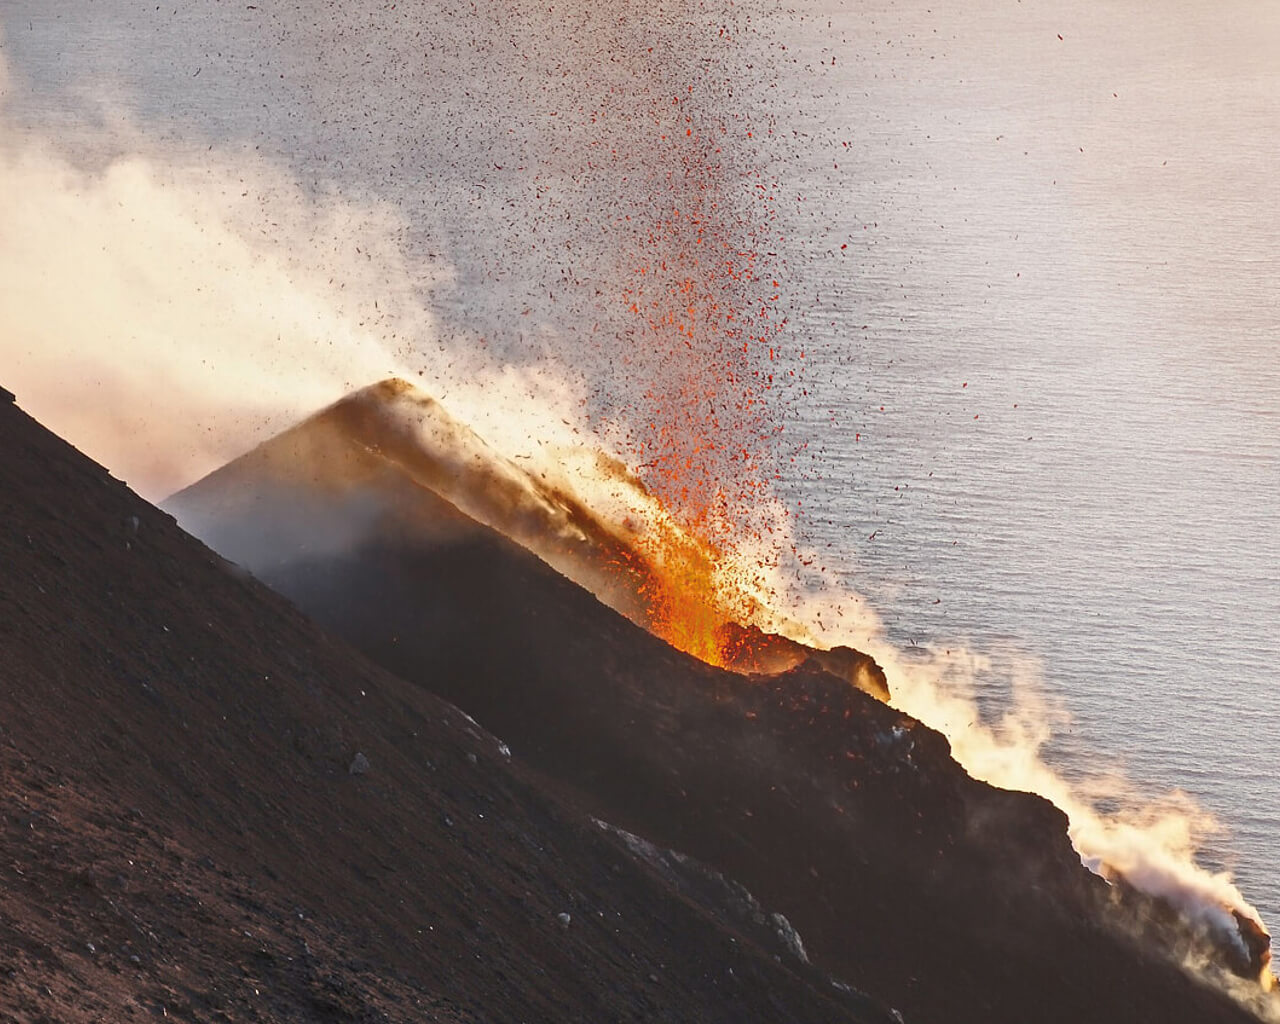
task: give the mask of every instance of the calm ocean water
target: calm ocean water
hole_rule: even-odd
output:
[[[1074,724],[1051,745],[1049,758],[1069,776],[1118,769],[1148,793],[1183,788],[1229,830],[1206,844],[1204,863],[1231,869],[1269,922],[1280,921],[1280,703],[1280,299],[1275,286],[1280,235],[1271,170],[1280,132],[1280,75],[1271,59],[1278,26],[1250,6],[1170,5],[1160,24],[1116,8],[934,26],[919,10],[881,16],[877,50],[834,85],[814,121],[844,122],[857,167],[823,202],[850,240],[844,261],[810,267],[823,299],[807,324],[843,362],[810,378],[820,402],[804,428],[826,444],[824,480],[803,486],[811,531],[833,565],[878,609],[897,644],[962,645],[979,652],[1019,651],[1038,659],[1044,688],[1070,712]],[[984,707],[994,715],[1004,706],[1006,690],[993,678]]]
[[[386,199],[404,213],[409,259],[447,261],[453,276],[422,282],[423,297],[439,314],[444,349],[481,336],[512,360],[600,361],[600,348],[579,352],[582,328],[617,315],[593,299],[610,255],[583,235],[581,220],[627,198],[626,185],[585,175],[586,122],[560,116],[620,90],[641,106],[683,81],[718,82],[720,104],[775,127],[761,158],[791,201],[779,205],[788,351],[807,348],[803,388],[786,394],[787,431],[810,440],[810,458],[780,484],[785,498],[805,504],[797,529],[836,578],[871,600],[894,643],[1023,655],[1038,664],[1042,688],[1073,715],[1049,753],[1066,775],[1119,769],[1148,793],[1184,788],[1228,827],[1206,847],[1206,861],[1231,869],[1270,923],[1280,922],[1280,713],[1274,688],[1280,656],[1280,211],[1273,176],[1280,132],[1280,19],[1253,3],[1169,2],[1156,20],[1133,5],[1076,4],[1050,12],[979,1],[950,16],[921,4],[743,4],[732,15],[742,49],[710,50],[721,2],[661,4],[645,17],[608,2],[551,16],[508,4],[432,5],[429,13],[370,2],[166,8],[115,0],[75,6],[2,0],[4,52],[16,81],[10,108],[36,133],[104,155],[96,129],[126,111],[147,143],[189,153],[242,146],[280,165],[316,194]],[[1008,697],[1007,679],[994,673],[981,701],[995,715]]]

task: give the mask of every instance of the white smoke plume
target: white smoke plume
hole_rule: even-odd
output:
[[[153,500],[167,495],[345,393],[389,376],[429,373],[431,389],[508,450],[575,440],[571,421],[580,399],[555,369],[496,366],[475,351],[445,355],[434,343],[435,319],[421,296],[427,286],[449,281],[447,264],[408,265],[400,239],[407,225],[392,204],[348,199],[306,187],[246,147],[164,146],[149,142],[118,109],[71,132],[35,130],[12,119],[5,101],[19,85],[0,52],[0,378],[25,408]],[[519,422],[503,411],[519,409]]]

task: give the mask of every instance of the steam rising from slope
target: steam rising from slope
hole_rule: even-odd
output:
[[[867,645],[893,681],[893,704],[948,736],[956,760],[973,776],[1003,788],[1033,792],[1045,797],[1069,815],[1071,841],[1088,867],[1111,880],[1121,880],[1141,892],[1167,901],[1193,926],[1218,939],[1238,944],[1242,955],[1247,955],[1236,914],[1263,928],[1259,913],[1247,902],[1227,872],[1211,873],[1195,863],[1199,837],[1218,829],[1216,822],[1182,793],[1174,793],[1156,802],[1143,802],[1121,778],[1096,777],[1074,785],[1045,763],[1041,752],[1051,736],[1053,723],[1066,724],[1065,717],[1038,698],[1037,672],[1023,660],[1013,668],[1016,704],[997,724],[984,721],[974,695],[977,684],[993,670],[990,662],[961,651],[930,650],[924,660],[913,664],[880,640]],[[1264,990],[1272,987],[1271,973],[1264,969],[1260,978]],[[1106,813],[1099,805],[1104,801],[1120,810]]]
[[[6,338],[6,378],[28,408],[154,497],[201,469],[210,469],[265,430],[277,429],[371,373],[384,373],[396,364],[353,317],[335,308],[314,282],[290,270],[275,250],[236,230],[230,175],[210,188],[187,174],[140,157],[123,158],[96,172],[79,170],[45,147],[35,146],[0,157],[0,219],[7,241],[0,253],[0,306]]]
[[[1042,795],[1069,816],[1069,835],[1083,862],[1094,872],[1167,902],[1195,929],[1245,950],[1238,914],[1265,936],[1269,933],[1259,914],[1233,882],[1230,872],[1210,872],[1196,861],[1200,840],[1221,830],[1220,824],[1185,794],[1177,791],[1154,800],[1142,796],[1120,774],[1100,772],[1072,781],[1046,763],[1043,753],[1056,731],[1069,727],[1069,715],[1046,695],[1037,661],[1015,652],[980,654],[961,645],[921,647],[906,653],[890,643],[875,611],[866,600],[852,593],[835,593],[778,576],[776,594],[796,618],[810,625],[821,642],[848,644],[871,655],[883,667],[890,683],[892,705],[947,736],[955,759],[974,777],[1000,787]],[[1010,705],[997,722],[987,719],[977,694],[991,684],[1004,684],[1011,692]],[[1258,1003],[1256,990],[1235,993],[1267,1020],[1280,1020],[1280,1003],[1270,998]],[[1258,977],[1263,991],[1272,992],[1276,982],[1268,967]],[[1234,989],[1231,980],[1214,977],[1217,982]],[[1187,964],[1198,971],[1204,964]]]

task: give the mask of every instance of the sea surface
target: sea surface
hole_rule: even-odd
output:
[[[1074,7],[1075,12],[951,21],[939,46],[919,9],[885,16],[873,36],[884,50],[851,69],[818,119],[841,117],[863,158],[829,205],[850,228],[849,270],[813,271],[825,298],[809,329],[861,342],[837,371],[812,375],[819,403],[804,428],[826,445],[824,479],[795,488],[806,500],[808,530],[837,572],[871,600],[898,645],[963,646],[971,651],[1033,655],[1040,684],[1072,717],[1049,748],[1049,760],[1069,776],[1119,770],[1147,794],[1181,788],[1219,818],[1227,832],[1207,840],[1202,862],[1231,870],[1270,923],[1280,919],[1280,708],[1280,291],[1280,225],[1271,170],[1280,127],[1280,71],[1272,58],[1278,23],[1255,5],[1168,4],[1155,24],[1133,4]],[[994,717],[1008,702],[996,672],[985,704]]]
[[[665,3],[642,10],[611,2],[533,9],[519,3],[155,4],[0,0],[10,125],[93,166],[137,149],[190,162],[211,149],[272,162],[316,199],[382,200],[401,211],[405,260],[424,267],[420,296],[438,318],[438,338],[397,340],[426,359],[482,342],[514,365],[551,358],[600,383],[589,414],[625,412],[616,256],[599,224],[605,211],[648,208],[654,176],[598,170],[592,146],[635,136],[658,99],[695,85],[703,114],[757,130],[726,157],[776,188],[773,261],[788,322],[777,344],[798,378],[773,394],[788,437],[809,443],[776,483],[800,544],[816,552],[832,589],[861,593],[895,645],[989,657],[978,698],[993,718],[1028,684],[1069,714],[1047,756],[1068,777],[1120,771],[1143,793],[1184,790],[1225,826],[1205,843],[1203,862],[1230,871],[1271,925],[1280,919],[1280,304],[1280,202],[1274,175],[1280,144],[1280,15],[1262,3],[1174,0],[1162,5],[972,3],[948,12],[925,3]],[[630,113],[609,129],[592,119],[605,100]],[[753,209],[730,174],[726,202],[740,196],[730,228]]]

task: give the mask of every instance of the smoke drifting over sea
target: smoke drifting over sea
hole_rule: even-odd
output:
[[[300,264],[289,253],[334,250],[355,217],[376,217],[379,211],[307,204],[263,163],[239,154],[206,152],[199,162],[153,151],[126,123],[100,132],[105,159],[73,159],[52,138],[23,133],[6,121],[0,128],[5,144],[0,156],[0,305],[5,333],[5,374],[28,408],[154,498],[296,418],[371,373],[384,373],[397,365],[374,334],[361,328],[359,300],[336,303],[330,267]],[[345,277],[363,270],[357,260],[345,259]],[[379,259],[394,273],[394,252],[382,251]]]
[[[738,84],[718,73],[753,27],[698,12],[699,36],[723,50],[707,72],[700,55],[676,52],[684,35],[608,18],[604,8],[576,12],[558,34],[512,29],[517,45],[543,47],[532,57],[539,72],[563,71],[547,89],[480,79],[478,89],[514,89],[531,125],[546,123],[562,147],[546,154],[529,139],[494,148],[486,181],[504,200],[540,211],[532,251],[500,262],[491,282],[460,281],[451,254],[421,237],[430,230],[401,203],[303,180],[294,168],[231,141],[157,141],[121,106],[65,131],[47,132],[0,106],[0,307],[5,383],[29,410],[153,499],[168,494],[346,392],[394,374],[419,383],[503,455],[534,473],[556,474],[606,519],[672,514],[752,596],[758,624],[809,642],[849,643],[872,654],[886,670],[897,706],[949,736],[956,758],[977,778],[1046,796],[1069,814],[1075,846],[1089,865],[1175,903],[1190,919],[1231,932],[1231,911],[1258,917],[1228,878],[1195,866],[1196,838],[1212,824],[1185,798],[1104,814],[1099,802],[1125,794],[1115,779],[1070,784],[1040,757],[1057,716],[1037,700],[1034,665],[1002,670],[1020,684],[1021,702],[999,723],[984,723],[973,695],[991,664],[975,653],[907,657],[890,646],[868,602],[853,594],[817,596],[820,564],[796,542],[794,525],[773,490],[775,463],[795,450],[782,429],[789,395],[780,385],[799,365],[802,344],[785,336],[787,278],[772,217],[781,187],[768,158],[752,159],[750,148],[773,127],[731,97]],[[559,290],[525,297],[510,274],[548,260],[563,271]],[[456,307],[471,299],[508,323],[506,339],[460,326]],[[629,463],[666,506],[596,470]],[[0,58],[1,104],[24,85]],[[582,40],[592,55],[627,54],[621,61],[581,61]],[[563,100],[584,94],[599,101],[562,108]],[[522,339],[537,358],[511,357]],[[565,341],[564,323],[575,322],[582,336]],[[430,295],[452,295],[443,312]]]

